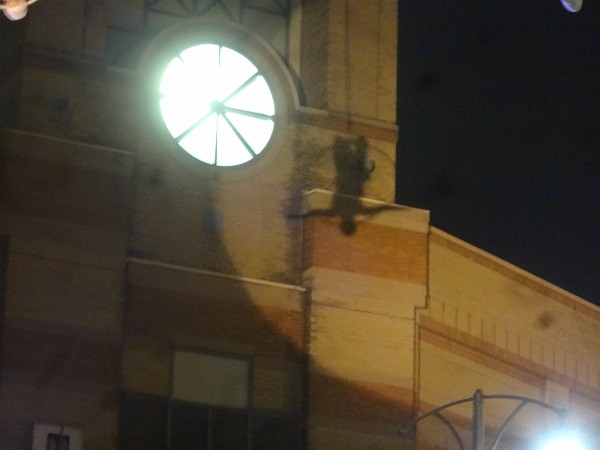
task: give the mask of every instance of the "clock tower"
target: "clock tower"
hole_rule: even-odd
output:
[[[4,172],[0,237],[8,236],[8,274],[4,308],[3,365],[2,391],[0,448],[16,448],[31,437],[25,423],[39,423],[36,436],[67,436],[91,449],[209,448],[272,449],[396,448],[407,443],[396,428],[413,414],[415,379],[414,355],[415,307],[424,305],[426,288],[428,212],[395,205],[397,1],[391,0],[145,0],[42,0],[32,7],[22,30],[22,93],[14,102],[13,126],[4,131]],[[34,353],[28,367],[19,364],[19,354],[26,350]]]
[[[254,449],[258,450],[407,449],[417,445],[441,448],[472,435],[472,410],[456,400],[480,388],[487,392],[515,392],[573,410],[577,422],[597,431],[600,370],[597,366],[600,313],[596,307],[429,225],[429,212],[393,204],[395,178],[397,1],[389,0],[42,0],[32,3],[23,21],[0,20],[0,411],[0,448],[46,450]],[[519,432],[547,429],[552,423],[540,411],[514,419],[524,404],[502,418],[503,408],[486,408],[485,439],[503,434],[513,448],[530,437]],[[418,414],[444,404],[460,405],[452,413],[409,430]]]

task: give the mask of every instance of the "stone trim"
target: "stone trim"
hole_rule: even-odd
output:
[[[600,391],[566,375],[541,365],[480,339],[422,315],[419,319],[419,339],[472,360],[473,361],[509,375],[543,390],[546,386],[546,380],[551,380],[595,399],[600,397]]]

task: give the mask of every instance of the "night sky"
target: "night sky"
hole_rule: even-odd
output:
[[[600,0],[585,0],[581,12],[573,14],[564,10],[559,0],[481,0],[459,1],[437,0],[415,1],[399,0],[399,50],[398,115],[399,127],[397,203],[430,209],[433,225],[586,299],[600,305]]]

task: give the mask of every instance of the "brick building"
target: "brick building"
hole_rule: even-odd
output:
[[[570,410],[569,420],[597,445],[600,411],[600,309],[431,226],[428,211],[394,204],[397,5],[393,0],[215,0],[41,0],[22,22],[3,22],[2,132],[0,167],[0,295],[1,316],[0,441],[1,449],[58,448],[68,442],[69,449],[342,449],[455,448],[454,437],[441,421],[423,420],[416,434],[399,432],[419,413],[482,390],[528,397]],[[527,406],[501,441],[508,449],[556,424],[552,414]],[[512,409],[506,402],[486,402],[486,431],[491,437]],[[471,410],[467,403],[448,413],[459,434],[468,433]],[[232,82],[234,88],[196,109],[202,97]],[[243,161],[220,159],[234,146]],[[197,147],[208,142],[210,153]],[[231,61],[242,61],[230,72]]]

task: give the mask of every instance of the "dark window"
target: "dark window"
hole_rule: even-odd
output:
[[[230,410],[213,410],[212,419],[212,444],[214,449],[231,450],[246,450],[248,439],[248,421],[246,411]]]
[[[170,433],[171,450],[207,450],[209,437],[209,412],[207,408],[200,406],[175,403],[172,405]]]
[[[168,400],[163,398],[125,394],[121,397],[119,416],[119,448],[122,450],[164,450],[166,447],[168,408]]]
[[[249,408],[251,391],[251,362],[245,358],[235,358],[179,350],[173,357],[172,399],[125,393],[121,398],[119,424],[119,449],[127,450],[301,450],[300,418],[274,413],[251,413]]]
[[[253,418],[252,435],[252,450],[301,450],[302,436],[301,421],[299,417],[295,416],[286,416],[275,414],[254,414]]]
[[[173,402],[171,416],[170,434],[171,450],[246,450],[248,438],[248,422],[246,410],[236,410],[220,409],[204,405],[184,404],[180,402]]]
[[[47,439],[47,447],[46,445],[47,450],[69,450],[70,446],[70,439],[68,435],[59,434],[57,433],[49,433]]]

